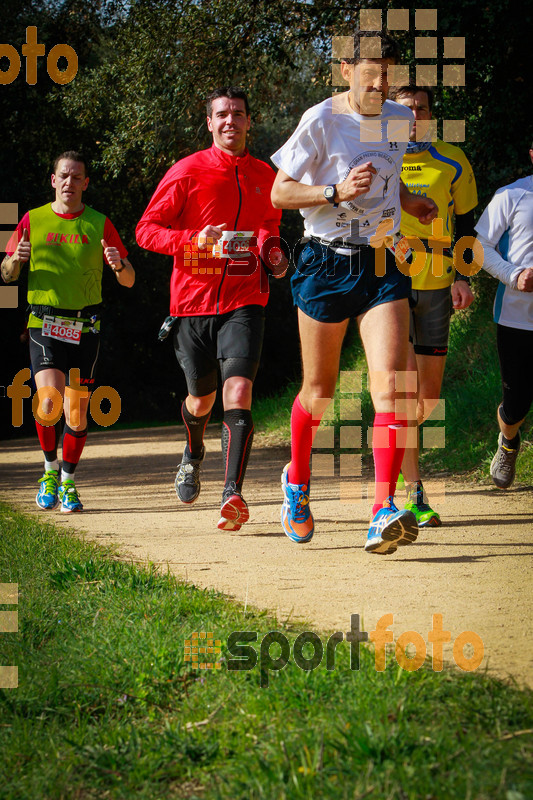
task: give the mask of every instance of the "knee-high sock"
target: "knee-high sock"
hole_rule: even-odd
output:
[[[65,424],[62,447],[62,481],[72,477],[79,461],[87,438],[87,427],[82,431],[75,431]]]
[[[36,427],[39,440],[45,459],[45,468],[54,469],[58,469],[57,452],[58,444],[61,432],[61,421],[57,422],[54,426],[44,426],[40,423],[36,421]],[[50,466],[51,463],[55,466]]]
[[[288,473],[288,479],[290,483],[299,484],[308,484],[310,479],[310,459],[313,440],[321,420],[322,415],[317,416],[306,411],[300,402],[298,394],[293,404],[291,416],[291,463]]]
[[[373,440],[373,452],[375,468],[375,500],[372,512],[373,517],[383,505],[387,498],[394,495],[404,453],[407,431],[407,420],[397,418],[394,412],[388,413],[376,413],[374,421]]]
[[[192,458],[200,458],[202,452],[204,432],[211,415],[211,412],[201,417],[196,417],[189,412],[184,401],[182,404],[181,411],[182,418],[185,425],[187,438],[187,447]]]
[[[222,428],[222,450],[225,468],[225,486],[232,482],[235,483],[239,492],[241,491],[253,440],[254,428],[251,411],[243,409],[232,409],[224,412]]]

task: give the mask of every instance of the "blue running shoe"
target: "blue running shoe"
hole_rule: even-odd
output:
[[[46,510],[52,510],[56,508],[59,502],[58,496],[59,478],[58,470],[50,470],[45,472],[39,482],[40,484],[40,488],[36,496],[36,502],[39,508]]]
[[[83,506],[80,500],[74,482],[69,479],[62,482],[59,488],[58,496],[61,503],[61,512],[68,513],[83,511]]]
[[[290,464],[286,464],[282,474],[281,482],[284,495],[284,502],[281,511],[281,522],[285,533],[293,542],[302,543],[310,541],[314,532],[314,523],[309,504],[309,484],[292,484],[288,482],[288,471]]]
[[[394,505],[393,498],[389,497],[386,505],[377,512],[370,524],[365,551],[377,554],[391,554],[395,552],[398,546],[410,544],[417,540],[418,532],[418,527],[415,515],[407,509],[400,510]]]

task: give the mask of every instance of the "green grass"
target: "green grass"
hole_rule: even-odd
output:
[[[285,443],[290,443],[290,421],[293,402],[300,389],[300,383],[289,383],[279,395],[262,397],[254,401],[253,409],[254,426],[258,432],[266,434],[274,440]]]
[[[0,583],[19,583],[19,632],[0,635],[0,664],[18,664],[19,688],[0,691],[0,796],[5,800],[35,798],[226,798],[248,800],[294,798],[433,800],[525,800],[533,795],[533,694],[479,673],[433,672],[427,664],[414,673],[400,669],[391,653],[385,673],[376,672],[372,651],[362,646],[359,671],[350,669],[348,645],[338,645],[335,671],[328,671],[322,666],[305,673],[291,661],[283,670],[270,673],[269,688],[260,688],[260,667],[247,671],[228,671],[226,641],[231,631],[258,631],[258,644],[266,631],[281,630],[292,643],[300,631],[230,603],[215,592],[198,590],[152,569],[121,562],[111,553],[0,505]],[[222,640],[222,670],[194,671],[184,659],[184,641],[195,631],[211,631]]]

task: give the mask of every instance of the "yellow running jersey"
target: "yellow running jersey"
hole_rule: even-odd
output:
[[[438,216],[442,221],[443,233],[453,244],[454,230],[454,214],[465,214],[472,210],[478,203],[476,184],[472,168],[463,151],[458,147],[449,143],[437,140],[425,151],[414,154],[405,153],[402,169],[402,180],[409,190],[414,194],[430,197],[438,205]],[[434,275],[432,256],[428,253],[425,266],[421,272],[412,278],[412,285],[414,290],[423,290],[443,288],[453,283],[455,272],[451,258],[444,256],[443,272],[442,276]],[[414,236],[432,243],[432,225],[423,225],[413,216],[402,210],[401,221],[401,232],[407,236]]]

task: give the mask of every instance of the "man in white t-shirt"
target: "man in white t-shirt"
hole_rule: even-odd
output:
[[[475,228],[484,250],[484,269],[500,281],[494,303],[494,320],[497,324],[497,343],[502,381],[503,398],[497,412],[500,431],[497,451],[491,463],[490,471],[494,484],[500,488],[509,488],[514,481],[516,461],[520,447],[520,428],[533,403],[533,373],[526,358],[533,352],[533,176],[530,175],[498,190],[483,213]],[[528,154],[533,163],[533,142]]]
[[[411,279],[397,268],[393,253],[400,225],[400,206],[428,224],[438,212],[432,199],[410,194],[400,180],[403,157],[414,118],[410,110],[387,99],[387,68],[399,60],[397,44],[386,32],[355,32],[354,58],[341,61],[341,71],[351,90],[332,97],[306,111],[293,135],[271,158],[279,170],[271,193],[274,207],[300,210],[304,219],[306,243],[301,252],[292,282],[293,299],[298,308],[304,383],[293,405],[291,419],[291,460],[282,473],[284,500],[281,516],[284,531],[294,542],[309,542],[315,529],[309,506],[309,462],[314,432],[335,390],[342,343],[350,318],[356,317],[367,358],[371,380],[370,389],[376,413],[373,430],[373,448],[376,474],[375,501],[365,550],[385,555],[416,539],[418,530],[415,516],[408,510],[397,511],[393,498],[405,446],[407,421],[405,410],[396,401],[404,395],[396,378],[406,371],[409,328],[408,299]],[[379,39],[381,57],[362,58],[361,48],[374,47]],[[377,246],[387,231],[389,248]]]

